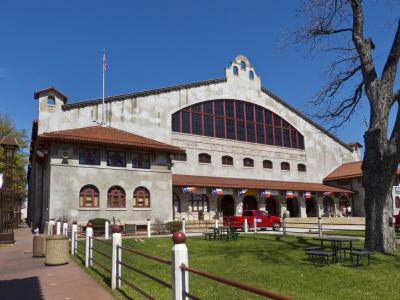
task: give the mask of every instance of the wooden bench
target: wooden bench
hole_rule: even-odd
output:
[[[323,250],[321,246],[313,246],[309,247],[306,247],[305,249],[306,253],[308,251],[319,250]]]
[[[333,251],[315,250],[308,250],[307,252],[306,250],[306,255],[308,255],[309,260],[313,262],[314,264],[314,259],[315,257],[319,258],[321,264],[323,264],[326,262],[329,266],[330,260],[329,262],[330,257],[333,259],[335,255],[335,252]]]
[[[229,230],[227,237],[228,239],[231,238],[235,240],[237,240],[240,234],[238,232],[230,231]]]
[[[368,249],[363,249],[359,250],[352,250],[350,253],[351,260],[353,265],[359,266],[361,261],[362,257],[367,257],[368,259],[368,265],[370,265],[370,256],[374,254],[375,254],[375,252],[367,250]],[[354,261],[354,255],[356,258],[356,264]]]

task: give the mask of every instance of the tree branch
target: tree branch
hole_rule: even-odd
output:
[[[352,28],[334,29],[330,29],[317,28],[313,29],[310,29],[310,32],[308,32],[312,35],[327,35],[339,33],[346,32],[352,32]]]
[[[397,28],[396,32],[391,49],[388,55],[383,71],[382,76],[382,80],[387,82],[391,85],[393,85],[395,80],[395,77],[400,56],[400,19],[399,19]]]

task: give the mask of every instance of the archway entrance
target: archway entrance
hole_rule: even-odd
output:
[[[246,210],[258,210],[258,204],[256,198],[252,196],[246,196],[243,200],[243,211]]]
[[[323,209],[324,215],[325,217],[334,216],[335,214],[335,209],[334,202],[332,198],[328,196],[325,196],[323,199]]]
[[[287,198],[286,205],[287,203],[287,209],[289,212],[289,216],[292,217],[299,217],[299,208],[298,201],[296,197],[292,198]]]
[[[307,217],[317,217],[318,215],[318,208],[317,199],[313,198],[309,199],[305,199],[306,207],[306,211]]]
[[[269,213],[270,214],[274,216],[278,216],[279,214],[279,213],[276,200],[275,199],[271,197],[271,198],[266,199],[266,209]]]
[[[221,202],[221,210],[223,214],[223,217],[229,216],[233,216],[235,213],[234,200],[232,196],[230,195],[226,195],[222,197]]]

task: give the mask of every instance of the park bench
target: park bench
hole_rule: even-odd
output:
[[[376,253],[372,251],[370,251],[367,249],[360,249],[358,250],[352,250],[350,253],[351,260],[353,265],[359,266],[362,258],[365,257],[369,258],[368,259],[368,266],[370,263],[370,256]],[[356,258],[356,262],[354,262],[354,257]]]
[[[318,250],[324,250],[320,247],[322,246],[317,245],[319,246],[315,246],[307,247],[305,249],[306,253],[307,251]]]
[[[307,254],[310,261],[315,262],[315,258],[317,257],[320,261],[321,264],[323,264],[326,262],[329,266],[330,261],[329,261],[331,257],[332,261],[336,253],[333,251],[315,250],[309,250],[305,252]]]

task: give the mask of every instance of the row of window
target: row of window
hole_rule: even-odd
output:
[[[242,141],[263,144],[279,146],[298,149],[304,149],[304,137],[291,125],[285,120],[268,110],[258,105],[252,103],[236,100],[214,100],[192,105],[172,114],[172,131],[176,132]]]
[[[239,71],[237,66],[234,66],[233,69],[233,73],[236,77],[237,76],[239,75]],[[249,73],[249,79],[254,80],[254,72],[250,70]],[[240,68],[244,70],[245,70],[245,66],[244,68]]]
[[[100,161],[101,153],[100,149],[96,148],[81,147],[79,150],[79,163],[87,165],[100,165]],[[107,166],[120,167],[126,167],[127,161],[127,152],[123,150],[107,150]],[[132,161],[132,168],[150,169],[150,162],[151,158],[149,153],[133,152],[131,153]]]
[[[98,208],[100,201],[100,196],[99,191],[97,187],[93,185],[86,185],[80,189],[79,207],[84,208]],[[122,187],[118,186],[112,186],[107,193],[107,208],[126,208],[126,195],[125,191]],[[133,208],[150,208],[150,193],[147,188],[143,187],[139,187],[134,190],[133,197]]]
[[[200,153],[198,156],[198,162],[201,163],[211,164],[211,155],[206,153]],[[233,157],[225,155],[221,159],[222,165],[233,166],[234,162]],[[246,167],[254,167],[254,160],[251,158],[244,158],[243,161],[243,166]],[[273,162],[270,160],[263,160],[263,168],[268,169],[272,169],[273,167]],[[186,153],[182,153],[184,154],[179,154],[174,156],[174,160],[182,161],[186,161],[187,157]],[[280,167],[281,165],[281,170],[290,170],[290,163],[286,162],[281,162]],[[297,165],[297,170],[300,172],[306,172],[306,165],[301,163]]]

